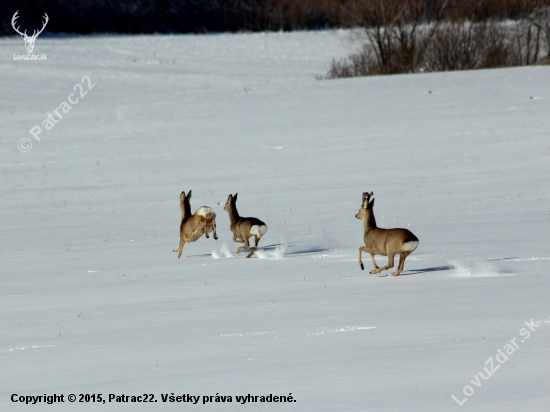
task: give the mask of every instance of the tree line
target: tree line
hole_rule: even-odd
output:
[[[405,4],[414,3],[414,13],[406,13],[398,17],[401,21],[414,22],[421,17],[424,22],[442,21],[453,22],[468,19],[478,21],[519,19],[532,14],[534,10],[550,5],[550,0],[251,0],[81,0],[77,2],[68,0],[1,0],[0,5],[0,35],[14,35],[10,20],[15,12],[19,10],[19,25],[30,32],[41,27],[43,14],[47,13],[50,19],[45,32],[82,34],[103,33],[138,34],[157,33],[197,33],[214,32],[302,30],[357,27],[375,27],[380,20],[393,13]]]

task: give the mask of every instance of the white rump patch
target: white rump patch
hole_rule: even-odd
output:
[[[211,208],[207,206],[201,206],[196,210],[195,214],[206,218],[209,219],[213,219],[217,216],[216,215],[215,211]]]
[[[250,230],[250,233],[253,235],[260,235],[260,237],[264,235],[267,231],[267,226],[265,225],[253,225]]]
[[[411,252],[415,250],[418,246],[419,242],[417,241],[410,241],[403,244],[403,251],[409,251]]]

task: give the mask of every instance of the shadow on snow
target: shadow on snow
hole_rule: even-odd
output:
[[[439,271],[454,270],[455,268],[454,266],[450,265],[446,265],[442,266],[432,267],[429,268],[419,269],[407,271],[402,272],[399,276],[403,276],[414,275],[422,273],[435,272]]]

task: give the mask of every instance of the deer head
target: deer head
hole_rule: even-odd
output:
[[[363,192],[362,197],[362,203],[359,211],[355,216],[357,219],[362,220],[367,217],[371,215],[372,215],[372,209],[374,205],[374,199],[369,203],[370,200],[373,195],[373,194],[372,190],[370,193],[366,192]]]
[[[32,53],[34,48],[36,39],[44,29],[48,23],[49,19],[48,14],[44,13],[45,22],[44,20],[43,27],[38,31],[34,30],[32,36],[27,36],[26,31],[22,33],[16,25],[16,21],[18,17],[18,11],[16,11],[13,16],[11,21],[13,29],[22,37],[25,42],[25,47],[28,54]]]
[[[235,206],[237,199],[238,194],[237,192],[234,196],[230,194],[228,197],[228,198],[224,207],[224,210],[230,213],[235,207]]]

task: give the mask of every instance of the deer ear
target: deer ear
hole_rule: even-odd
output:
[[[374,205],[375,200],[373,197],[372,202],[371,200],[367,206],[368,209],[372,209]]]
[[[237,199],[238,193],[236,193],[233,198],[236,203]]]
[[[228,197],[227,201],[230,201],[232,199],[232,195],[230,194]]]
[[[190,189],[187,195],[187,199],[190,200],[192,195],[192,191]]]

